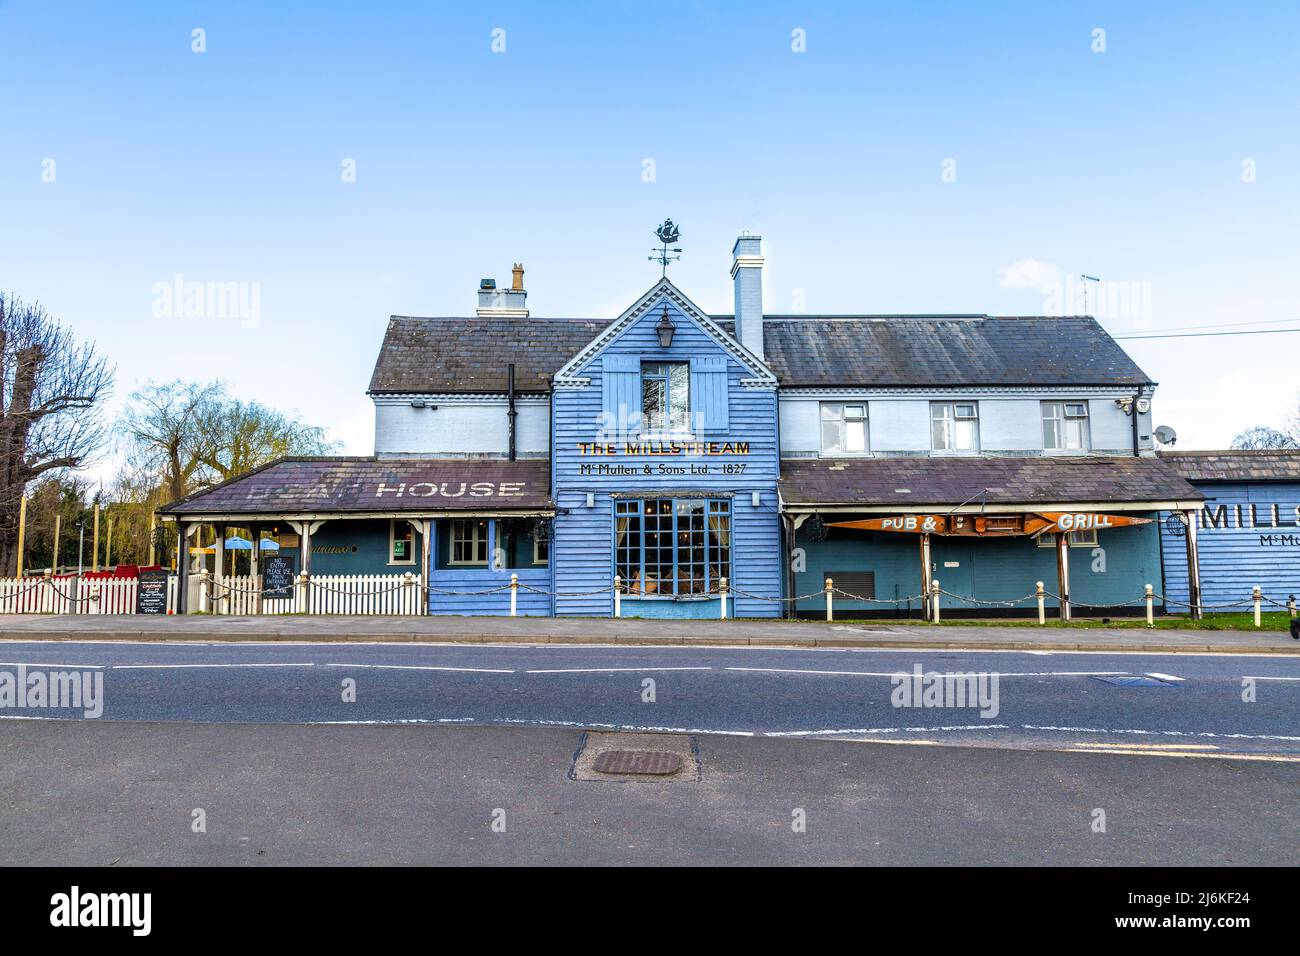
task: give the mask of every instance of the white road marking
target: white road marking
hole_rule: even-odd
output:
[[[0,662],[0,667],[23,667],[41,669],[54,669],[58,668],[77,669],[102,669],[103,665],[95,664],[81,664],[16,662]]]
[[[298,667],[311,667],[316,666],[311,662],[277,662],[255,663],[229,662],[227,663],[197,663],[153,664],[129,664],[107,665],[112,669],[185,669],[208,668],[275,668]]]
[[[1179,682],[1185,681],[1185,678],[1173,675],[1165,674],[1157,672],[1148,672],[1145,676],[1161,680]]]
[[[1291,681],[1300,681],[1300,677],[1265,676],[1252,676],[1246,675],[1241,679],[1258,680]]]
[[[383,669],[461,672],[513,674],[517,671],[510,669],[500,669],[444,666],[424,665],[398,665],[324,662],[321,666],[354,669],[360,668],[371,669]]]
[[[768,731],[761,734],[766,737],[803,737],[851,734],[885,734],[923,732],[929,733],[940,732],[980,730],[1003,730],[1010,729],[1008,725],[994,724],[983,724],[981,725],[963,725],[928,727],[898,727],[876,728],[833,729],[790,731]]]
[[[1249,739],[1287,741],[1300,741],[1300,736],[1270,735],[1259,735],[1231,733],[1198,732],[1166,730],[1120,729],[1023,725],[1023,729],[1059,732],[1101,734],[1122,734],[1183,737],[1196,737],[1222,739]]]
[[[583,668],[561,669],[537,669],[524,671],[528,674],[554,674],[585,673],[669,671],[703,671],[714,670],[709,666],[690,666],[662,667],[653,665],[646,667]]]
[[[730,671],[769,673],[852,676],[894,677],[900,675],[911,677],[913,672],[903,671],[881,672],[868,672],[775,668],[747,667],[729,666],[723,669]],[[1124,676],[1128,672],[1085,672],[1070,671],[1066,672],[989,672],[990,676],[1007,677],[1091,676]],[[955,674],[968,672],[951,671],[939,673]]]

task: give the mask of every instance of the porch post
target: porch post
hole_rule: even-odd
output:
[[[228,527],[224,524],[218,524],[214,526],[216,531],[214,569],[215,592],[212,596],[212,603],[214,612],[220,614],[225,613],[227,609],[227,604],[225,599],[226,593],[222,587],[224,579],[225,540]]]
[[[931,620],[930,605],[930,597],[932,589],[932,560],[931,533],[925,532],[920,535],[919,544],[919,552],[921,567],[921,609],[922,619],[927,622]]]
[[[423,519],[419,522],[421,535],[421,556],[420,579],[421,589],[419,597],[419,615],[425,615],[429,614],[429,605],[431,598],[428,588],[430,584],[430,560],[432,549],[433,519]]]
[[[254,614],[260,616],[262,612],[262,605],[263,597],[261,593],[260,583],[258,579],[260,567],[260,544],[262,527],[261,523],[254,523],[250,527],[252,546],[250,553],[250,588],[255,592],[252,603]]]
[[[1060,599],[1060,619],[1068,622],[1071,618],[1069,572],[1069,537],[1066,532],[1058,531],[1056,535],[1058,582],[1058,592]]]
[[[1202,616],[1197,530],[1197,513],[1191,509],[1183,512],[1186,522],[1186,532],[1185,539],[1188,575],[1190,615],[1192,620],[1201,620]]]
[[[176,565],[178,579],[176,600],[177,614],[182,615],[188,612],[187,600],[189,569],[187,558],[187,546],[189,538],[189,524],[178,520],[177,525],[178,552]]]

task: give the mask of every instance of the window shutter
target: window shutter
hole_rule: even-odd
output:
[[[621,435],[632,429],[639,428],[641,409],[640,386],[640,359],[638,355],[607,354],[602,357],[602,408],[605,430]],[[614,440],[611,433],[610,440]]]
[[[691,383],[692,423],[706,432],[715,433],[728,431],[729,427],[729,414],[727,360],[725,356],[700,356],[691,358]]]

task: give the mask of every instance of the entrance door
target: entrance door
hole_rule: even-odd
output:
[[[964,598],[973,597],[973,572],[974,542],[964,538],[935,536],[932,540],[932,578],[939,580],[942,591],[946,592],[941,598],[941,606],[953,606],[958,601],[949,595],[958,595]]]

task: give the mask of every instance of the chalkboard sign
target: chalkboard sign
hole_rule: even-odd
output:
[[[136,601],[136,613],[165,615],[167,611],[167,590],[169,573],[165,570],[147,570],[139,572]]]
[[[265,598],[288,598],[293,596],[294,579],[296,575],[295,560],[291,556],[265,556],[262,561],[262,585]]]

